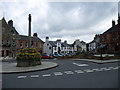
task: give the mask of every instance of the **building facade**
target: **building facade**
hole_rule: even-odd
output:
[[[88,51],[94,54],[95,54],[99,53],[100,45],[101,36],[98,34],[96,34],[94,38],[94,40],[87,44]]]
[[[56,53],[61,54],[65,54],[72,53],[77,51],[77,49],[76,45],[72,44],[67,44],[67,41],[63,42],[62,43],[60,39],[59,39],[55,41],[49,41],[49,37],[46,37],[46,40],[44,44],[44,48],[43,49],[44,53],[51,55],[55,54]]]
[[[17,52],[17,48],[18,44],[17,41],[18,43],[19,34],[16,30],[14,26],[13,28],[13,21],[12,20],[8,21],[8,24],[6,21],[4,18],[4,17],[1,19],[2,23],[2,40],[1,38],[2,42],[1,56],[3,57],[10,56],[11,57],[15,57],[15,56]]]
[[[82,52],[86,52],[87,50],[86,43],[83,41],[81,41],[78,39],[74,41],[74,43],[77,47],[77,52],[81,53]]]
[[[11,20],[7,21],[9,22],[7,23],[4,17],[0,20],[0,21],[2,24],[2,30],[1,32],[3,33],[0,33],[0,36],[2,36],[1,41],[2,41],[0,47],[1,45],[0,51],[1,49],[1,53],[0,53],[2,57],[6,57],[7,56],[11,57],[15,57],[16,55],[19,51],[19,50],[23,48],[27,48],[28,46],[28,36],[23,35],[19,35],[19,34],[13,25],[13,21]],[[31,45],[32,47],[37,49],[40,53],[43,53],[43,46],[44,42],[37,36],[37,33],[35,33],[31,38]]]
[[[112,20],[112,27],[110,28],[102,34],[101,33],[101,38],[100,45],[105,47],[103,51],[104,51],[104,53],[120,54],[120,17],[118,13],[118,22],[116,25],[114,20],[113,22]]]
[[[31,48],[36,48],[36,50],[42,54],[43,52],[43,46],[44,42],[37,36],[37,33],[33,33],[35,34],[31,37]],[[24,48],[28,48],[28,41],[29,37],[24,35],[19,35],[18,44],[18,49],[17,47],[18,51]]]

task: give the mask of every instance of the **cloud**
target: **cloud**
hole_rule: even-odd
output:
[[[75,39],[85,40],[84,41],[88,42],[92,40],[95,34],[99,34],[103,32],[109,28],[110,26],[111,28],[111,23],[112,19],[117,19],[117,8],[118,10],[117,3],[115,2],[49,2],[38,0],[34,1],[34,0],[27,1],[29,0],[22,0],[22,2],[1,2],[0,5],[0,16],[2,19],[2,13],[5,12],[5,16],[6,20],[13,19],[15,28],[16,28],[19,33],[22,34],[27,35],[28,31],[27,32],[28,26],[28,14],[31,13],[32,15],[32,33],[37,32],[42,40],[45,40],[45,36],[49,36],[51,40],[56,40],[54,39],[60,38],[63,40],[68,40],[69,43],[73,43]]]

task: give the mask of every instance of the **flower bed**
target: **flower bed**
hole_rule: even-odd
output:
[[[39,65],[41,64],[41,56],[39,52],[36,52],[38,51],[34,48],[25,48],[21,50],[20,53],[17,54],[17,67],[26,67],[30,66]]]

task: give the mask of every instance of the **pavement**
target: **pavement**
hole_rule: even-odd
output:
[[[49,62],[42,62],[42,65],[33,66],[29,67],[16,67],[17,63],[15,62],[0,62],[0,66],[1,70],[0,68],[0,73],[4,74],[5,72],[5,74],[14,73],[20,73],[24,72],[37,71],[50,69],[58,66],[58,64],[57,63]]]

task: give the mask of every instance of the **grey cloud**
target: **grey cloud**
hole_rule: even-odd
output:
[[[111,18],[116,16],[117,12],[117,3],[103,2],[80,2],[57,2],[43,3],[37,2],[29,4],[28,2],[24,2],[20,3],[14,3],[8,4],[10,3],[4,3],[0,4],[0,10],[4,10],[6,13],[6,15],[5,15],[7,19],[13,19],[15,23],[15,26],[20,34],[27,34],[27,28],[28,20],[27,22],[28,14],[31,13],[32,15],[32,33],[37,32],[38,32],[40,38],[44,39],[47,35],[48,36],[52,39],[57,38],[64,38],[68,39],[73,36],[73,40],[72,37],[70,42],[73,42],[75,38],[82,38],[86,40],[84,41],[89,41],[90,38],[87,39],[86,35],[88,35],[91,37],[92,37],[96,34],[101,33],[102,30],[99,28],[102,27],[100,23],[102,23],[107,25],[107,20],[111,19]],[[103,23],[103,21],[106,21],[106,22]],[[1,13],[0,16],[1,17],[2,17]],[[101,29],[105,29],[107,28],[103,28]]]

